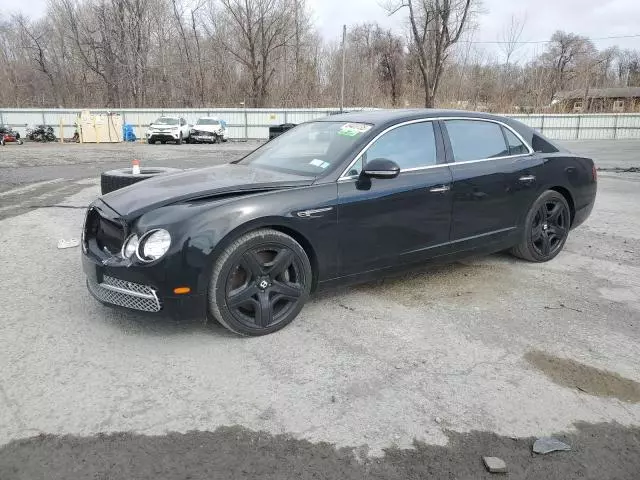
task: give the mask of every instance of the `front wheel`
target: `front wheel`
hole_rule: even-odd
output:
[[[175,143],[178,145],[180,145],[184,142],[183,141],[182,133],[180,133],[178,138]]]
[[[222,252],[214,267],[209,288],[209,311],[223,326],[236,333],[249,336],[258,336],[272,333],[283,328],[294,320],[303,307],[310,293],[312,281],[312,272],[309,259],[303,248],[290,236],[272,229],[261,229],[241,236]]]
[[[568,237],[571,219],[569,206],[564,196],[556,191],[548,190],[541,195],[534,203],[526,216],[522,241],[512,249],[511,253],[517,257],[533,262],[545,262],[551,260],[560,253]]]

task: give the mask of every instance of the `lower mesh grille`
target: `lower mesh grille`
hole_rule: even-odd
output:
[[[87,285],[92,294],[100,301],[132,309],[150,312],[157,312],[161,310],[162,306],[154,290],[148,286],[136,283],[126,281],[104,275],[103,282],[99,284],[91,279],[87,279]]]

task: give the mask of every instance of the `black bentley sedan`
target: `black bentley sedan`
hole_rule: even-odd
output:
[[[264,335],[281,329],[296,317],[312,292],[320,287],[374,278],[411,265],[453,261],[467,255],[509,250],[516,256],[535,263],[551,260],[562,250],[571,228],[581,225],[592,210],[598,185],[593,160],[570,153],[527,126],[512,119],[480,113],[438,110],[396,110],[350,113],[302,124],[258,148],[238,162],[154,178],[108,194],[93,202],[87,212],[82,238],[83,264],[89,290],[100,302],[142,311],[211,316],[233,332],[245,335]]]

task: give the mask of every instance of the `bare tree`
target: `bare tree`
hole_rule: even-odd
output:
[[[577,74],[579,63],[595,53],[595,48],[592,43],[588,38],[578,35],[557,31],[552,36],[546,52],[541,55],[540,60],[542,64],[550,73],[550,81],[549,85],[550,99],[552,101],[558,91],[566,89],[569,83]]]
[[[392,2],[387,8],[391,15],[403,9],[408,9],[412,40],[412,52],[417,59],[422,77],[424,89],[424,103],[427,108],[433,108],[444,66],[449,56],[452,46],[457,43],[468,24],[473,12],[472,7],[478,2],[474,0],[401,0],[397,2]]]
[[[512,67],[511,63],[514,54],[522,45],[520,41],[526,22],[526,15],[522,18],[512,15],[509,22],[504,28],[500,36],[500,47],[504,55],[504,66],[500,80],[500,93],[499,104],[502,109],[505,109],[507,104],[513,103],[505,98],[507,86],[512,80]]]
[[[226,22],[234,27],[232,36],[221,40],[225,48],[243,65],[247,68],[251,79],[251,87],[250,94],[252,107],[263,107],[268,93],[268,88],[275,72],[274,63],[283,52],[284,48],[295,35],[292,28],[294,22],[286,0],[219,0],[226,15],[221,16],[220,21]]]

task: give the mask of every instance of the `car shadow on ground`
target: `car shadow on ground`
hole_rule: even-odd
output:
[[[111,307],[98,304],[100,315],[106,323],[128,334],[167,336],[192,334],[215,335],[230,338],[246,338],[229,331],[218,322],[209,314],[207,319],[194,317],[175,318],[162,314],[147,314],[125,309]],[[379,279],[362,282],[354,283],[342,288],[330,288],[322,289],[312,294],[309,302],[315,304],[325,302],[333,302],[353,292],[373,292],[378,288],[387,284],[411,286],[416,278],[428,280],[424,277],[440,277],[440,280],[445,280],[444,276],[456,275],[463,269],[469,268],[469,264],[477,260],[501,263],[508,263],[521,262],[508,254],[503,252],[488,256],[470,257],[460,262],[428,266],[422,265],[407,268],[400,271],[381,275]]]

